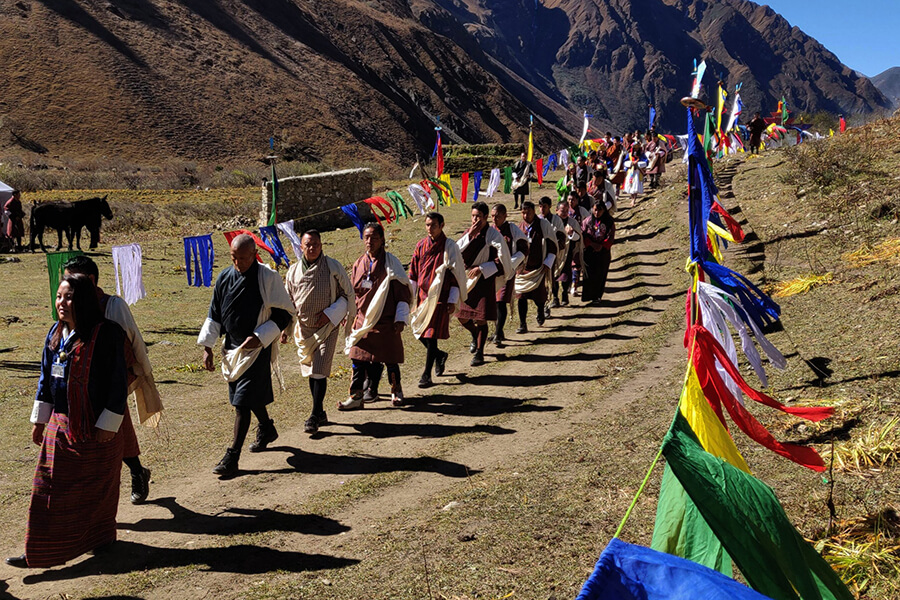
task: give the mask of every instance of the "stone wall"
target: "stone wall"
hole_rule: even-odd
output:
[[[277,218],[279,222],[294,219],[295,229],[299,232],[314,228],[327,229],[353,227],[352,223],[338,207],[371,197],[373,193],[373,175],[369,169],[359,168],[278,179]],[[261,225],[265,225],[270,214],[271,198],[271,187],[264,182],[262,192],[262,203],[259,219]],[[371,214],[367,205],[359,205],[359,212],[364,219],[368,219]]]

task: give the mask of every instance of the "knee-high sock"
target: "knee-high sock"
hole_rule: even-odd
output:
[[[123,462],[128,466],[132,476],[137,476],[141,474],[143,469],[140,458],[136,456],[137,457],[131,457],[123,458]]]
[[[478,351],[483,353],[486,343],[488,335],[488,328],[487,324],[482,324],[484,325],[477,326],[476,345]]]
[[[502,336],[505,325],[508,315],[508,302],[502,302],[497,304],[498,317],[496,323],[496,335]]]
[[[526,327],[527,311],[527,302],[528,302],[526,298],[519,298],[517,302],[518,312],[519,317],[520,327]]]
[[[473,320],[469,320],[465,322],[460,321],[460,324],[468,331],[469,331],[472,336],[472,341],[477,343],[477,339],[478,327]]]
[[[317,415],[324,412],[324,401],[327,390],[327,378],[317,378],[309,377],[309,385],[313,403],[312,414]]]
[[[419,341],[426,347],[426,357],[425,368],[423,373],[423,377],[430,377],[431,375],[435,360],[438,356],[437,341],[436,339],[422,337]]]
[[[387,368],[388,378],[393,390],[395,385],[399,385],[401,380],[400,379],[400,369],[399,364],[394,363],[392,364],[387,364],[386,366]]]
[[[260,426],[267,425],[270,420],[266,405],[261,405],[263,406],[256,407],[252,409],[253,414],[255,415]]]
[[[369,388],[373,394],[377,395],[380,381],[382,377],[384,366],[382,363],[374,362],[366,365],[369,384]]]
[[[350,386],[350,390],[351,394],[355,392],[361,392],[364,388],[364,384],[367,373],[367,364],[363,361],[352,359],[352,374]]]
[[[246,438],[251,422],[251,418],[252,412],[250,408],[235,406],[235,416],[233,440],[231,449],[237,452],[240,452]]]

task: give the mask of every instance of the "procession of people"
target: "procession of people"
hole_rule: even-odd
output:
[[[539,327],[552,317],[551,308],[571,305],[578,294],[586,306],[598,306],[603,297],[616,228],[612,215],[621,186],[610,183],[606,162],[582,156],[567,171],[558,201],[543,195],[536,204],[526,198],[535,167],[522,156],[515,169],[518,181],[513,215],[502,202],[471,204],[470,225],[457,241],[446,236],[444,215],[436,211],[424,215],[424,236],[416,245],[407,268],[388,250],[383,225],[369,222],[362,231],[364,251],[349,269],[323,252],[322,233],[310,228],[300,238],[301,259],[289,268],[285,278],[258,260],[256,239],[242,232],[230,241],[231,264],[219,274],[198,338],[205,370],[215,370],[215,347],[222,338],[220,368],[235,415],[231,442],[212,472],[224,479],[238,475],[241,454],[254,416],[258,425],[249,452],[262,452],[280,436],[267,407],[275,400],[274,384],[284,389],[278,349],[292,341],[302,376],[309,380],[310,411],[302,429],[312,436],[329,423],[324,403],[335,354],[340,347],[350,358],[352,374],[346,397],[337,402],[337,411],[356,411],[379,399],[379,387],[386,371],[392,406],[402,407],[410,401],[403,388],[401,366],[407,357],[403,333],[407,326],[424,347],[424,367],[416,386],[423,390],[439,384],[450,355],[438,345],[450,337],[453,317],[470,334],[471,367],[484,366],[489,343],[504,348],[510,303],[516,302],[519,335],[529,333],[529,305],[534,304],[533,321]],[[45,567],[61,564],[86,552],[102,550],[115,540],[121,466],[124,462],[131,474],[131,503],[143,504],[149,495],[151,469],[143,465],[127,399],[132,394],[140,423],[155,425],[163,409],[143,338],[124,299],[106,294],[98,285],[99,269],[90,257],[76,256],[65,264],[55,303],[59,318],[47,334],[32,417],[32,440],[42,449],[33,484],[24,554],[5,559],[15,567]]]

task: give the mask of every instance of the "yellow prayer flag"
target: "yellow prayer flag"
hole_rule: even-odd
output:
[[[530,163],[533,159],[533,134],[530,128],[529,133],[528,144],[527,159]]]
[[[688,375],[682,393],[678,409],[688,422],[704,449],[708,452],[724,460],[737,468],[750,473],[748,466],[735,445],[733,440],[709,404],[704,395],[698,378],[693,365],[690,365]]]
[[[458,201],[456,198],[450,183],[450,174],[443,174],[438,178],[445,183],[447,188],[449,192],[449,196],[450,197],[446,198],[448,205]]]

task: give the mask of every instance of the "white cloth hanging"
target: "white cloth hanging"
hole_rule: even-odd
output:
[[[558,165],[565,170],[568,166],[569,158],[567,149],[564,149],[559,152],[559,158]]]
[[[493,197],[494,194],[497,190],[500,184],[501,177],[499,167],[491,170],[489,183],[485,194],[489,197]]]
[[[138,243],[119,246],[115,246],[111,249],[115,272],[116,284],[116,293],[125,300],[128,305],[133,305],[140,299],[146,297],[146,293],[142,279],[142,249]]]
[[[293,219],[285,222],[276,224],[276,228],[284,234],[288,238],[296,257],[299,262],[302,258],[301,241],[294,229],[294,224]]]

